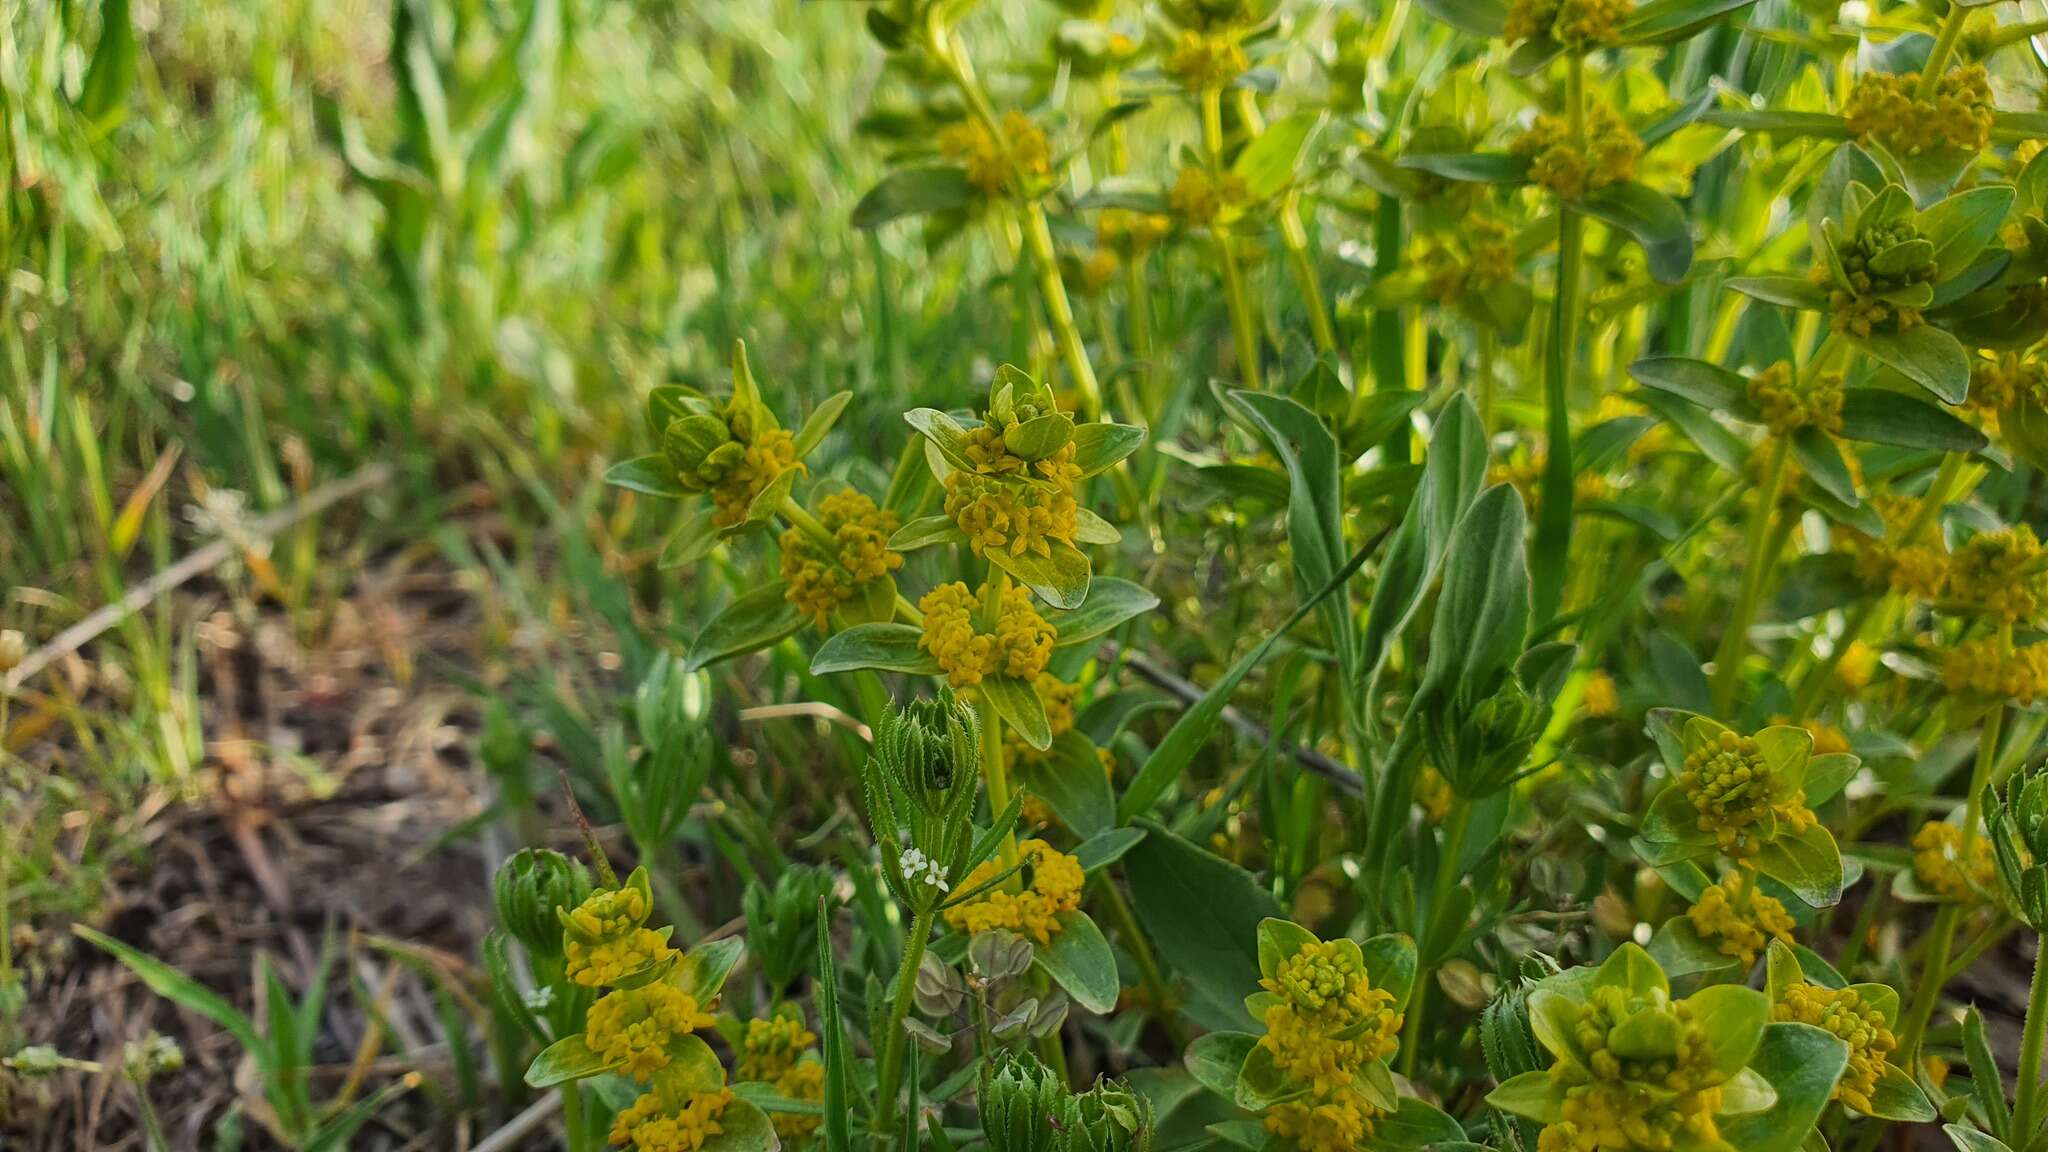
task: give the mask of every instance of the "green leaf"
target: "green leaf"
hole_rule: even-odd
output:
[[[714,524],[715,509],[707,506],[693,516],[666,542],[658,566],[665,571],[694,565],[710,554],[722,538],[723,532]]]
[[[821,894],[816,903],[817,964],[814,985],[823,1060],[826,1067],[824,1091],[825,1121],[823,1127],[826,1152],[851,1152],[850,1125],[852,1060],[838,1003],[838,977],[831,947],[832,936],[828,900]]]
[[[1044,704],[1032,683],[1008,676],[997,675],[984,678],[979,685],[980,691],[1006,723],[1033,748],[1042,751],[1050,749],[1052,740],[1050,727]]]
[[[1888,389],[1863,387],[1844,389],[1841,416],[1843,437],[1860,441],[1942,451],[1975,452],[1989,445],[1983,433],[1943,409],[1918,398]]]
[[[865,669],[933,675],[939,672],[937,660],[918,646],[923,632],[915,626],[898,623],[871,623],[853,626],[831,636],[813,656],[811,670],[814,675]]]
[[[685,672],[693,672],[724,659],[769,648],[801,629],[810,618],[785,598],[786,584],[776,581],[740,596],[704,626],[690,645],[684,664]]]
[[[1922,213],[1917,223],[1918,231],[1933,243],[1937,282],[1951,279],[1967,268],[1996,236],[2015,198],[2015,189],[2011,185],[1987,184],[1948,196]]]
[[[1750,6],[1757,0],[1652,0],[1636,7],[1621,26],[1620,35],[1623,43],[1638,45],[1667,44],[1688,38],[1727,16]]]
[[[1158,606],[1159,600],[1156,594],[1138,584],[1121,578],[1101,577],[1091,580],[1086,600],[1077,608],[1070,610],[1049,610],[1043,618],[1057,630],[1056,647],[1068,647],[1097,639]]]
[[[967,535],[957,527],[950,517],[941,514],[918,518],[902,526],[888,541],[887,548],[900,552],[909,552],[936,545],[965,545],[968,541]]]
[[[1123,869],[1141,927],[1170,968],[1186,981],[1192,997],[1186,1008],[1197,1021],[1214,1028],[1243,1028],[1252,1023],[1241,1002],[1245,992],[1258,984],[1257,932],[1261,921],[1283,915],[1279,905],[1249,872],[1146,820],[1147,838],[1124,857]]]
[[[1397,1010],[1406,1010],[1418,969],[1417,945],[1407,934],[1389,933],[1374,936],[1362,942],[1360,947],[1373,983],[1395,997],[1392,1006]]]
[[[895,170],[890,173],[864,195],[852,211],[851,222],[858,229],[871,229],[903,217],[954,211],[965,207],[975,199],[976,193],[963,168],[946,165],[933,165]]]
[[[1241,149],[1231,165],[1232,172],[1243,179],[1250,198],[1255,201],[1268,200],[1278,195],[1294,182],[1303,165],[1304,157],[1324,120],[1324,113],[1316,111],[1295,113],[1275,121]]]
[[[82,924],[73,923],[72,930],[79,937],[109,953],[135,973],[152,992],[213,1022],[231,1035],[248,1052],[261,1058],[268,1046],[251,1020],[216,993],[169,965],[123,942]]]
[[[1085,873],[1092,873],[1120,859],[1147,836],[1144,828],[1124,827],[1111,827],[1083,841],[1071,852]]]
[[[676,468],[664,454],[656,453],[625,460],[613,465],[605,472],[604,481],[608,484],[659,497],[679,498],[689,494],[679,481]]]
[[[1122,535],[1120,530],[1098,514],[1085,507],[1077,507],[1076,512],[1075,542],[1079,545],[1113,546],[1121,543]]]
[[[1453,398],[1438,420],[1427,453],[1423,480],[1390,542],[1373,591],[1362,636],[1360,665],[1368,679],[1368,696],[1376,695],[1377,680],[1394,640],[1407,628],[1435,579],[1454,530],[1476,498],[1484,480],[1487,451],[1482,426],[1475,409],[1462,392]]]
[[[1829,435],[1811,425],[1794,430],[1790,438],[1791,450],[1806,476],[1830,496],[1852,508],[1860,504],[1851,475],[1838,447]]]
[[[798,459],[804,458],[822,442],[852,399],[852,391],[840,391],[827,398],[811,415],[794,438],[794,450]]]
[[[1722,984],[1703,989],[1685,1000],[1700,1027],[1704,1040],[1712,1054],[1714,1069],[1723,1076],[1730,1076],[1749,1063],[1756,1051],[1770,1014],[1769,1000],[1762,992],[1737,984]]]
[[[1289,920],[1278,918],[1270,918],[1260,922],[1257,933],[1257,953],[1262,979],[1273,979],[1282,963],[1318,942],[1317,937],[1307,929]],[[1375,979],[1373,983],[1377,986],[1379,981]]]
[[[1034,763],[1018,764],[1018,774],[1025,787],[1045,802],[1064,825],[1078,838],[1085,840],[1110,829],[1115,824],[1115,797],[1094,743],[1078,730],[1070,730],[1053,739],[1050,754]]]
[[[1252,1048],[1241,1069],[1232,1098],[1239,1107],[1255,1112],[1303,1095],[1308,1089],[1277,1066],[1272,1049],[1265,1046]]]
[[[1848,1046],[1823,1029],[1799,1023],[1781,1022],[1766,1025],[1749,1066],[1777,1091],[1777,1102],[1766,1110],[1720,1119],[1721,1137],[1739,1152],[1795,1152],[1817,1121],[1848,1061]]]
[[[1530,162],[1527,157],[1506,153],[1418,153],[1400,157],[1399,167],[1427,172],[1451,181],[1477,183],[1517,185],[1527,183]]]
[[[1923,323],[1913,328],[1894,332],[1874,332],[1867,336],[1847,335],[1852,344],[1879,362],[1893,369],[1946,403],[1959,405],[1966,397],[1970,374],[1968,355],[1962,345],[1952,334]]]
[[[538,1089],[598,1075],[618,1065],[622,1060],[608,1060],[590,1049],[580,1032],[559,1039],[538,1053],[527,1069],[523,1079],[528,1086]]]
[[[1434,1106],[1412,1096],[1399,1098],[1398,1106],[1391,1114],[1375,1118],[1373,1144],[1375,1148],[1402,1149],[1431,1149],[1467,1143],[1468,1138],[1458,1121]]]
[[[1521,1073],[1500,1084],[1486,1098],[1488,1104],[1502,1111],[1547,1125],[1562,1120],[1563,1091],[1547,1070],[1535,1070]]]
[[[1112,1012],[1121,989],[1115,958],[1106,939],[1092,919],[1079,910],[1067,910],[1057,916],[1062,930],[1053,937],[1050,947],[1035,949],[1035,958],[1040,967],[1083,1008],[1099,1015]]]
[[[1240,1071],[1251,1051],[1258,1044],[1258,1037],[1249,1033],[1226,1030],[1211,1032],[1196,1038],[1184,1053],[1183,1064],[1198,1083],[1227,1099],[1234,1096]]]
[[[1585,197],[1579,204],[1592,216],[1632,236],[1643,249],[1653,279],[1667,285],[1681,282],[1691,267],[1693,252],[1692,238],[1684,209],[1669,197],[1637,182],[1628,181],[1602,187]]]
[[[1445,557],[1443,586],[1439,597],[1423,684],[1473,703],[1489,695],[1524,650],[1530,618],[1530,582],[1525,545],[1526,520],[1519,495],[1511,485],[1499,484],[1483,493],[1460,523]]]
[[[671,978],[672,982],[702,1005],[708,1005],[716,998],[731,973],[745,953],[745,940],[738,936],[730,936],[699,942],[684,953]]]
[[[719,1119],[720,1132],[706,1139],[701,1147],[702,1152],[775,1152],[781,1145],[770,1118],[763,1110],[751,1101],[737,1098],[729,1101]]]
[[[1075,449],[1074,464],[1081,469],[1083,478],[1101,473],[1131,455],[1144,441],[1147,432],[1142,427],[1108,422],[1094,422],[1076,426],[1073,438]]]
[[[104,0],[100,6],[102,30],[80,89],[77,110],[103,134],[125,115],[127,97],[136,76],[138,48],[128,0]]]
[[[1628,372],[1637,382],[1704,408],[1729,413],[1753,421],[1755,412],[1748,399],[1746,378],[1734,371],[1702,360],[1677,356],[1654,356],[1638,359],[1629,365]]]
[[[1056,608],[1071,609],[1080,607],[1085,601],[1091,582],[1091,566],[1087,556],[1070,545],[1057,541],[1050,541],[1051,556],[1041,556],[1035,553],[1014,554],[1006,548],[987,548],[983,554],[984,559],[1027,586],[1041,599]]]
[[[1960,1124],[1946,1124],[1943,1129],[1960,1152],[2012,1152],[2008,1145],[1996,1137]]]
[[[1894,1065],[1887,1064],[1881,1077],[1870,1095],[1870,1107],[1861,1111],[1870,1116],[1905,1123],[1930,1123],[1938,1119],[1938,1114],[1918,1084],[1901,1069]]]
[[[1737,958],[1723,953],[1715,943],[1702,939],[1688,916],[1678,915],[1671,918],[1658,928],[1646,948],[1674,982],[1694,979],[1708,983],[1738,979],[1745,975]]]
[[[1784,884],[1800,899],[1817,908],[1829,907],[1840,901],[1843,884],[1842,860],[1836,842],[1824,825],[1816,823],[1796,835],[1778,834],[1760,847],[1752,861],[1760,872]]]
[[[1342,527],[1344,511],[1336,439],[1311,410],[1284,396],[1238,389],[1228,394],[1232,404],[1256,429],[1289,474],[1288,539],[1293,555],[1297,593],[1303,595],[1328,583],[1347,556]],[[1355,667],[1357,644],[1354,618],[1347,595],[1333,594],[1324,603],[1322,615],[1343,666]]]
[[[1777,276],[1734,277],[1725,284],[1729,289],[1767,303],[1809,311],[1824,311],[1828,303],[1828,295],[1825,289],[1803,277]]]
[[[1422,8],[1433,17],[1470,35],[1483,39],[1492,39],[1501,36],[1506,25],[1507,7],[1498,0],[1422,0]]]

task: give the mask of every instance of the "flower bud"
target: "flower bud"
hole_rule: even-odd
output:
[[[944,691],[935,699],[918,700],[885,716],[875,739],[875,758],[883,761],[890,773],[900,781],[912,802],[926,814],[935,814],[947,807],[960,780],[973,780],[979,773],[979,726],[971,710],[949,691]]]
[[[1993,792],[1985,818],[2002,887],[2015,914],[2038,932],[2048,928],[2048,771],[2037,767],[2011,779],[2002,797]]]
[[[590,893],[590,883],[580,864],[556,851],[544,848],[523,848],[502,863],[494,878],[494,900],[502,926],[534,957],[556,957],[561,954],[563,936],[557,910],[577,907]]]
[[[716,416],[698,413],[672,421],[664,432],[662,445],[664,453],[675,467],[684,486],[696,490],[708,488],[744,457],[744,448],[734,437],[726,421]]]
[[[1098,1082],[1090,1090],[1073,1098],[1070,1120],[1065,1127],[1065,1147],[1073,1152],[1144,1152],[1150,1145],[1153,1126],[1151,1104],[1122,1081]]]
[[[1004,1062],[981,1086],[979,1106],[982,1125],[990,1152],[1058,1152],[1069,1097],[1059,1078],[1029,1054],[1019,1054]]]

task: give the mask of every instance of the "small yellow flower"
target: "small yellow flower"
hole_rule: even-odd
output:
[[[1981,357],[1973,362],[1970,384],[1964,405],[1968,409],[1981,412],[1999,412],[2027,403],[2037,406],[2048,405],[2048,363],[2016,353],[2008,352],[2000,355]]]
[[[1575,200],[1604,187],[1632,179],[1644,145],[1610,106],[1598,103],[1590,108],[1585,120],[1583,145],[1575,140],[1567,121],[1560,116],[1540,115],[1512,144],[1514,154],[1530,158],[1530,179],[1563,198]]]
[[[1569,52],[1582,53],[1591,48],[1619,43],[1622,24],[1634,7],[1628,0],[1516,0],[1509,8],[1503,36],[1510,43],[1547,37],[1554,40]]]
[[[1356,1091],[1341,1090],[1326,1094],[1317,1094],[1276,1105],[1266,1111],[1263,1122],[1266,1131],[1283,1140],[1291,1141],[1300,1152],[1352,1152],[1364,1146],[1374,1130],[1373,1119],[1380,1111]]]
[[[1975,903],[1996,884],[1995,864],[1992,848],[1987,838],[1980,836],[1972,839],[1965,861],[1963,828],[1945,821],[1928,821],[1916,832],[1912,840],[1914,875],[1922,888],[1955,902]]]
[[[1782,833],[1796,833],[1814,824],[1816,818],[1805,806],[1802,792],[1780,802],[1772,798],[1772,771],[1755,739],[1724,730],[1709,744],[1688,755],[1676,782],[1698,811],[1700,827],[1715,833],[1722,851],[1732,856],[1748,855],[1761,843],[1753,831],[1759,824]]]
[[[1937,150],[1952,149],[1975,153],[1989,144],[1995,110],[1987,70],[1980,64],[1970,64],[1944,73],[1931,100],[1918,98],[1920,72],[1892,75],[1869,73],[1859,77],[1843,109],[1850,132],[1862,140],[1876,139],[1901,157]]]
[[[1060,914],[1078,909],[1085,875],[1076,857],[1061,853],[1041,839],[1026,839],[1017,846],[1026,879],[1021,891],[1011,891],[999,886],[966,903],[945,909],[943,915],[949,926],[971,934],[1005,928],[1028,936],[1045,946],[1064,928],[1057,919]],[[970,891],[1000,874],[1005,868],[998,858],[979,864],[958,886],[960,891]]]
[[[1012,110],[1002,115],[1003,140],[998,140],[980,120],[972,119],[953,124],[941,131],[938,142],[942,154],[963,164],[969,183],[986,196],[998,196],[1009,190],[1014,178],[1028,184],[1051,175],[1051,151],[1047,135],[1030,118]]]
[[[698,1152],[710,1138],[724,1132],[719,1119],[733,1098],[731,1089],[722,1087],[713,1091],[693,1091],[682,1088],[664,1088],[658,1084],[657,1089],[644,1094],[616,1117],[609,1136],[610,1142],[640,1152]]]
[[[621,889],[596,891],[569,914],[563,943],[567,974],[573,982],[586,987],[601,987],[643,970],[665,959],[671,952],[662,933],[642,926],[652,910],[644,893],[637,885],[629,884]]]
[[[675,1037],[714,1025],[713,1020],[690,995],[670,985],[658,982],[641,987],[611,991],[587,1009],[584,1040],[590,1049],[611,1061],[620,1061],[620,1071],[643,1083],[670,1063],[669,1044]]]
[[[1757,955],[1772,939],[1791,944],[1794,923],[1780,901],[1758,890],[1753,883],[1745,883],[1739,873],[1730,872],[1724,875],[1718,884],[1708,887],[1686,914],[1701,938],[1715,942],[1719,951],[1738,960],[1745,970],[1754,964]]]
[[[1859,691],[1869,685],[1874,677],[1878,664],[1878,655],[1871,646],[1860,640],[1855,640],[1848,645],[1837,664],[1836,676],[1843,686],[1851,691]]]
[[[1772,1019],[1779,1021],[1792,1021],[1821,1027],[1845,1042],[1849,1049],[1848,1065],[1831,1097],[1867,1113],[1872,1105],[1870,1096],[1884,1074],[1890,1055],[1898,1043],[1886,1024],[1884,1015],[1852,988],[1831,989],[1805,981],[1788,986],[1781,1001],[1773,1006]]]
[[[1417,775],[1413,791],[1415,801],[1422,809],[1425,817],[1431,824],[1439,824],[1448,815],[1455,800],[1455,795],[1448,782],[1433,765],[1425,765]]]
[[[1613,1152],[1672,1149],[1682,1135],[1690,1142],[1711,1145],[1720,1139],[1715,1119],[1725,1075],[1715,1068],[1713,1052],[1687,1002],[1671,1002],[1666,1009],[1679,1035],[1680,1060],[1640,1060],[1618,1052],[1611,1046],[1615,1029],[1637,1014],[1626,988],[1610,986],[1595,989],[1572,1029],[1571,1039],[1585,1061],[1559,1060],[1550,1068],[1553,1080],[1567,1085],[1560,1121],[1546,1126],[1539,1135],[1538,1152]]]
[[[1920,600],[1940,599],[1947,591],[1950,556],[1936,544],[1905,545],[1897,543],[1919,519],[1920,500],[1890,492],[1874,496],[1870,502],[1885,524],[1885,535],[1875,539],[1846,526],[1837,536],[1837,549],[1850,556],[1857,576],[1868,584],[1887,587],[1901,595]]]
[[[2048,697],[2048,642],[2014,648],[1993,636],[1963,642],[1948,653],[1943,662],[1943,682],[1949,693],[2011,702],[2024,706]]]
[[[779,1015],[768,1018],[749,1020],[733,1074],[739,1080],[774,1084],[777,1095],[796,1100],[823,1100],[823,1068],[812,1055],[818,1038],[793,1015]],[[808,1135],[821,1125],[823,1117],[779,1112],[772,1117],[776,1132],[786,1140],[796,1140]]]
[[[902,565],[903,557],[887,548],[888,540],[901,524],[896,512],[879,509],[869,497],[850,489],[826,495],[818,504],[818,520],[836,543],[830,551],[800,528],[789,528],[781,537],[780,572],[786,585],[785,599],[813,618],[820,630],[826,627],[829,615],[853,597],[860,586],[882,578]]]
[[[1842,426],[1841,411],[1843,402],[1842,379],[1839,374],[1822,374],[1803,390],[1796,384],[1790,366],[1780,360],[1747,381],[1748,400],[1760,410],[1764,422],[1775,434],[1788,435],[1800,428],[1811,426],[1831,435],[1839,434]]]
[[[1248,188],[1242,176],[1227,172],[1215,177],[1199,166],[1189,166],[1181,169],[1169,194],[1169,205],[1174,213],[1193,227],[1210,227],[1234,218],[1249,198]]]
[[[1097,228],[1097,242],[1103,246],[1126,251],[1141,251],[1158,243],[1170,233],[1172,225],[1171,217],[1121,208],[1106,208],[1099,216]]]
[[[1163,65],[1165,70],[1190,91],[1224,87],[1249,69],[1249,62],[1242,47],[1231,36],[1183,30]]]
[[[1421,262],[1426,274],[1425,291],[1439,303],[1448,305],[1512,280],[1515,274],[1516,258],[1509,230],[1505,224],[1487,217],[1477,216],[1461,221],[1456,242],[1446,241],[1433,244],[1422,252]]]
[[[979,632],[977,616],[982,599],[960,581],[937,587],[920,599],[919,608],[925,618],[919,646],[933,656],[953,687],[972,686],[995,674],[1034,682],[1049,662],[1056,633],[1036,610],[1026,589],[1016,585],[1004,590],[994,632]]]
[[[1595,670],[1588,675],[1582,692],[1581,705],[1586,715],[1592,718],[1602,718],[1611,717],[1619,713],[1621,705],[1617,684],[1605,670]]]
[[[2005,625],[2035,618],[2048,598],[2048,556],[2031,528],[2023,524],[2013,528],[1977,533],[1954,552],[1949,568],[1951,595]]]
[[[709,490],[714,506],[713,524],[722,528],[733,527],[745,521],[748,509],[755,497],[783,472],[798,465],[793,438],[789,431],[772,427],[751,438],[735,432],[735,438],[745,446],[738,463],[724,474]]]

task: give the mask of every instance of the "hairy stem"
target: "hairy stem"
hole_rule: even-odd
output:
[[[875,1131],[879,1134],[891,1133],[895,1126],[902,1068],[903,1046],[906,1040],[903,1024],[914,996],[916,976],[926,949],[935,912],[931,907],[915,912],[891,1003],[887,1025],[881,1038],[882,1050],[878,1071]]]

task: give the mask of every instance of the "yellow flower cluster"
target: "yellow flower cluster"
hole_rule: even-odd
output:
[[[818,505],[818,520],[835,541],[831,552],[800,528],[791,528],[782,535],[780,567],[787,601],[812,617],[820,630],[826,627],[829,615],[853,597],[859,586],[879,579],[901,566],[904,557],[887,549],[887,541],[901,524],[896,513],[878,508],[865,494],[849,489],[825,496]]]
[[[1583,142],[1576,141],[1566,118],[1541,114],[1512,145],[1513,153],[1530,159],[1530,179],[1564,199],[1575,200],[1607,186],[1631,179],[1644,148],[1639,138],[1610,106],[1598,103],[1590,108],[1585,121]]]
[[[1512,279],[1515,272],[1515,254],[1509,231],[1505,224],[1487,217],[1473,217],[1460,222],[1460,239],[1466,254],[1463,259],[1447,244],[1434,245],[1424,251],[1421,261],[1426,276],[1425,291],[1440,304],[1450,304],[1471,294],[1480,293]]]
[[[1041,839],[1021,840],[1017,850],[1025,865],[1022,890],[1011,891],[999,886],[966,903],[944,909],[943,916],[951,927],[971,934],[1000,929],[1026,934],[1044,946],[1063,930],[1057,918],[1062,913],[1078,909],[1085,876],[1077,857],[1059,852]],[[1002,872],[1005,866],[997,858],[978,865],[958,886],[960,891],[971,891]]]
[[[1444,776],[1432,765],[1425,765],[1417,775],[1413,790],[1414,798],[1423,811],[1425,818],[1432,824],[1440,823],[1449,813],[1455,800],[1455,793]]]
[[[1227,172],[1215,177],[1199,166],[1187,166],[1180,170],[1168,198],[1172,212],[1190,225],[1196,227],[1210,227],[1236,214],[1250,197],[1247,185],[1242,176]]]
[[[1223,87],[1249,69],[1249,62],[1242,47],[1231,36],[1183,30],[1164,64],[1165,71],[1190,91]]]
[[[1151,247],[1165,238],[1171,232],[1172,222],[1169,216],[1120,208],[1106,208],[1098,219],[1096,236],[1098,245],[1125,250],[1138,251]]]
[[[1715,833],[1722,852],[1732,856],[1746,856],[1761,845],[1752,830],[1759,824],[1774,825],[1790,832],[1802,831],[1817,820],[1805,806],[1802,792],[1780,803],[1772,798],[1772,772],[1756,740],[1723,730],[1713,743],[1688,755],[1676,782],[1698,810],[1700,827]]]
[[[642,1083],[670,1064],[669,1044],[677,1036],[713,1026],[714,1022],[691,995],[665,983],[657,982],[645,986],[611,991],[588,1008],[585,1021],[585,1042],[590,1049],[610,1061],[621,1061],[620,1070]]]
[[[1976,534],[1956,550],[1949,565],[1950,594],[1956,599],[2006,625],[2035,618],[2048,598],[2048,554],[2030,527],[2023,524],[2013,528]]]
[[[1603,670],[1596,670],[1588,675],[1582,691],[1581,706],[1587,716],[1593,718],[1605,718],[1619,714],[1621,703],[1618,688],[1612,676]]]
[[[1503,35],[1509,43],[1548,37],[1572,53],[1582,53],[1590,48],[1615,44],[1619,41],[1621,26],[1634,8],[1630,0],[1514,0],[1509,9]]]
[[[2010,701],[2023,706],[2048,697],[2048,643],[2039,643],[2016,648],[2003,643],[1993,636],[1962,643],[1948,653],[1943,664],[1944,685],[1950,693]]]
[[[1802,427],[1815,427],[1830,435],[1839,434],[1842,426],[1841,413],[1843,401],[1842,380],[1840,374],[1821,374],[1807,389],[1798,388],[1789,365],[1780,360],[1748,380],[1747,398],[1760,411],[1764,423],[1775,433],[1785,436]]]
[[[1896,544],[1919,519],[1920,500],[1890,492],[1873,496],[1871,504],[1887,527],[1883,538],[1873,538],[1848,528],[1839,535],[1839,547],[1851,556],[1857,574],[1869,584],[1886,586],[1901,595],[1930,601],[1943,595],[1947,585],[1949,556],[1937,545],[1908,545]]]
[[[655,1090],[644,1094],[616,1117],[609,1137],[611,1143],[640,1152],[698,1152],[710,1138],[724,1132],[719,1120],[734,1095],[729,1088],[721,1087],[712,1091],[698,1091],[679,1085],[666,1085],[657,1077]]]
[[[1780,901],[1760,891],[1753,882],[1745,883],[1740,873],[1731,872],[1724,875],[1719,883],[1708,887],[1686,913],[1700,938],[1716,942],[1721,953],[1737,959],[1746,971],[1772,939],[1791,944],[1794,922]]]
[[[1932,255],[1913,256],[1926,248],[1917,243],[1925,239],[1909,221],[1899,220],[1866,228],[1836,250],[1841,276],[1829,261],[1815,266],[1809,277],[1816,283],[1829,287],[1829,315],[1831,330],[1866,336],[1879,329],[1911,330],[1924,322],[1920,309],[1880,298],[1883,294],[1934,282],[1939,266]]]
[[[1975,411],[1992,412],[2007,410],[2024,403],[2048,406],[2048,363],[2008,352],[1998,356],[1979,358],[1974,362],[1965,406]]]
[[[1268,1109],[1263,1121],[1267,1130],[1307,1152],[1336,1152],[1361,1146],[1379,1112],[1355,1086],[1366,1065],[1393,1054],[1403,1017],[1393,1009],[1393,995],[1372,985],[1358,949],[1347,941],[1315,941],[1281,962],[1260,987],[1277,998],[1262,1014],[1266,1030],[1258,1045],[1269,1052],[1276,1067],[1292,1081],[1310,1088],[1306,1096]]]
[[[735,1066],[735,1079],[772,1084],[779,1096],[794,1100],[808,1101],[823,1100],[824,1068],[816,1059],[805,1059],[813,1050],[818,1038],[793,1016],[779,1015],[770,1018],[749,1020]],[[775,1113],[772,1119],[777,1134],[786,1140],[799,1140],[821,1127],[823,1117],[790,1113]]]
[[[1920,72],[1892,75],[1869,73],[1859,77],[1843,109],[1849,130],[1861,140],[1876,139],[1896,154],[1908,156],[1935,150],[1953,149],[1975,153],[1988,145],[1993,127],[1993,98],[1987,71],[1982,64],[1971,64],[1943,73],[1931,100],[1918,98]]]
[[[938,141],[942,154],[961,163],[971,185],[986,196],[996,196],[1006,192],[1014,178],[1026,183],[1043,179],[1051,174],[1051,149],[1046,133],[1025,115],[1012,111],[1003,114],[1001,141],[978,119],[967,119],[941,130]]]
[[[1560,1060],[1551,1066],[1551,1077],[1566,1088],[1561,1121],[1547,1125],[1539,1135],[1538,1152],[1613,1152],[1634,1149],[1668,1152],[1679,1143],[1713,1145],[1720,1139],[1714,1116],[1720,1105],[1722,1075],[1714,1069],[1712,1049],[1686,1002],[1667,1005],[1677,1042],[1676,1058],[1640,1059],[1617,1053],[1613,1034],[1617,1026],[1637,1015],[1626,988],[1610,986],[1595,989],[1572,1030],[1572,1040],[1585,1061]]]
[[[955,470],[946,478],[945,512],[967,537],[976,556],[991,547],[1008,550],[1010,554],[1050,556],[1053,541],[1074,545],[1080,510],[1072,492],[1081,475],[1072,442],[1039,461],[1027,461],[1007,451],[1001,431],[985,425],[968,431],[961,449],[975,465],[975,471]]]
[[[953,687],[970,687],[995,674],[1034,682],[1050,660],[1055,633],[1034,608],[1028,590],[1016,585],[1003,591],[995,632],[978,632],[976,617],[981,599],[962,582],[954,582],[934,588],[918,602],[924,618],[920,647],[933,656]]]
[[[735,439],[745,446],[739,460],[709,488],[714,507],[713,523],[720,528],[729,528],[744,522],[749,507],[757,495],[782,472],[798,465],[793,436],[786,430],[771,427],[754,436],[745,431],[748,422],[740,421],[733,426]]]
[[[1853,988],[1830,989],[1807,981],[1788,986],[1782,1000],[1773,1006],[1772,1016],[1775,1021],[1793,1021],[1823,1028],[1845,1042],[1849,1049],[1848,1065],[1831,1097],[1867,1113],[1872,1107],[1870,1095],[1883,1077],[1890,1053],[1897,1047],[1897,1040],[1887,1026],[1883,1013],[1865,1001]]]
[[[672,952],[661,933],[643,926],[651,908],[642,890],[630,885],[620,889],[595,891],[569,915],[569,928],[564,941],[567,976],[577,984],[592,988],[608,985],[658,963]]]
[[[1945,821],[1927,821],[1912,838],[1914,876],[1923,889],[1951,901],[1973,903],[1996,884],[1995,863],[1989,840],[1981,836],[1971,839],[1965,860],[1964,829]]]

